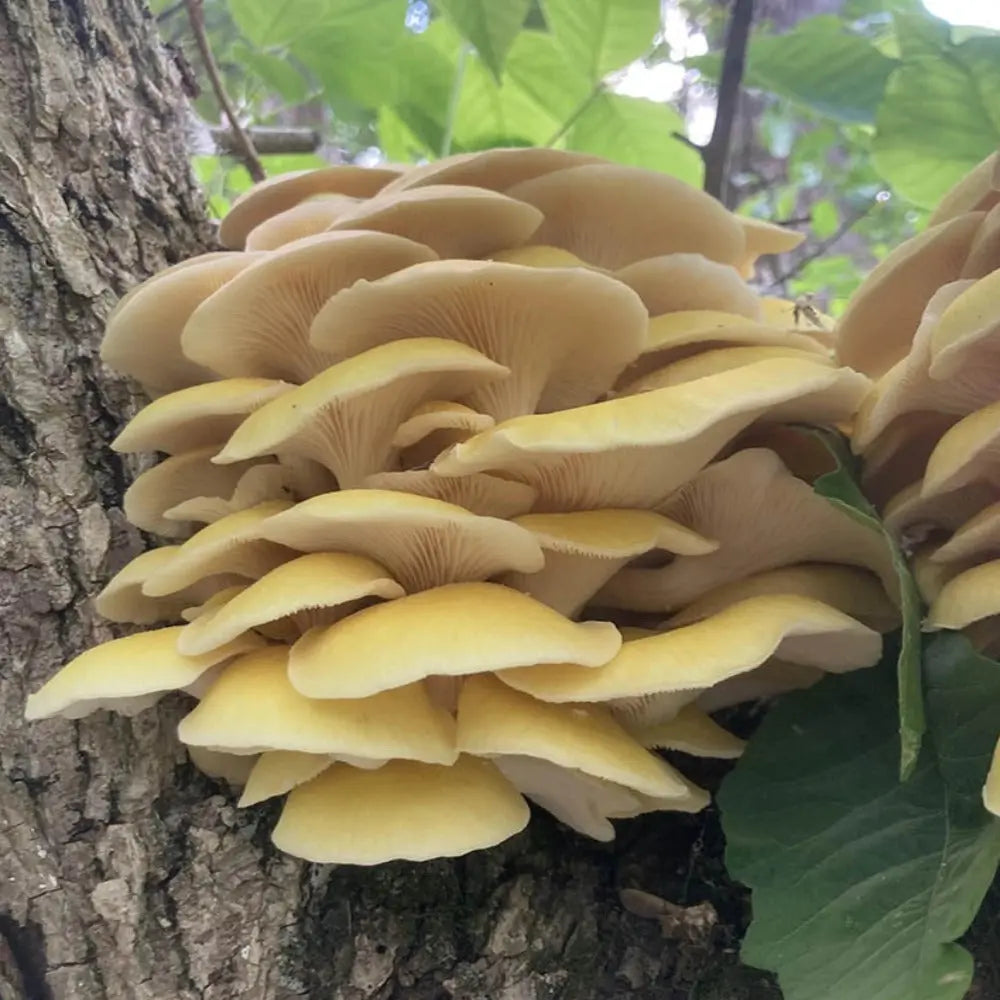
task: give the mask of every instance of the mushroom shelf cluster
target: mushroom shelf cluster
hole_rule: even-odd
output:
[[[655,751],[735,758],[743,744],[707,714],[718,708],[877,662],[883,633],[898,623],[896,584],[882,538],[814,493],[809,481],[825,468],[804,425],[845,425],[871,386],[867,376],[836,363],[827,326],[795,324],[793,303],[759,298],[745,282],[757,256],[794,247],[798,235],[733,215],[709,197],[667,176],[548,148],[466,154],[408,170],[337,167],[267,180],[236,202],[220,228],[225,250],[171,266],[125,296],[109,319],[101,356],[154,397],[113,442],[115,450],[165,455],[128,488],[123,507],[132,523],[171,542],[137,557],[111,580],[96,601],[104,618],[148,628],[85,651],[28,699],[28,718],[139,711],[176,689],[199,699],[177,731],[197,767],[243,786],[242,805],[287,794],[273,837],[280,849],[314,861],[364,864],[457,855],[501,842],[526,826],[529,800],[600,841],[614,837],[613,820],[656,810],[699,811],[709,796]]]
[[[964,630],[975,646],[988,655],[1000,656],[1000,154],[992,154],[944,197],[923,233],[901,245],[876,268],[858,290],[840,325],[839,358],[876,379],[853,425],[853,448],[863,459],[863,486],[910,557],[917,584],[928,607],[925,630]],[[1000,816],[1000,745],[983,794],[987,808]]]

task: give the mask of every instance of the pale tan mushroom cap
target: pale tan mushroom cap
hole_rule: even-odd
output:
[[[322,194],[337,194],[366,198],[375,194],[399,175],[401,171],[385,168],[365,168],[339,165],[325,168],[280,174],[257,184],[236,199],[220,225],[219,238],[224,245],[233,249],[242,249],[249,233],[267,219],[287,210],[307,199]]]
[[[933,227],[970,212],[989,209],[1000,202],[1000,153],[993,152],[970,171],[949,190],[940,201],[928,220],[928,227]]]
[[[668,749],[687,753],[701,757],[725,759],[734,759],[741,756],[746,746],[745,742],[720,726],[704,711],[693,704],[683,706],[673,719],[650,725],[642,725],[631,731],[634,738],[647,748]]]
[[[923,497],[954,490],[976,480],[995,482],[1000,488],[1000,401],[971,413],[945,432],[927,460],[921,491]]]
[[[361,200],[352,196],[331,194],[312,197],[261,222],[247,234],[245,247],[246,251],[272,251],[294,241],[326,231],[330,225],[357,207]]]
[[[359,698],[433,675],[459,676],[537,663],[573,662],[588,668],[608,662],[621,647],[620,633],[608,622],[573,623],[533,599],[512,589],[491,583],[460,583],[444,586],[365,609],[325,629],[308,632],[292,649],[288,673],[296,688],[309,697]]]
[[[764,220],[746,216],[737,216],[738,220],[743,230],[746,242],[745,254],[741,264],[741,270],[752,274],[754,265],[758,257],[762,256],[789,252],[802,244],[806,238],[806,234]]]
[[[555,268],[578,267],[590,268],[590,266],[568,251],[557,247],[537,244],[529,244],[524,246],[498,251],[490,255],[490,259],[499,262],[539,268]]]
[[[456,478],[441,477],[428,469],[373,474],[365,479],[363,485],[369,489],[398,491],[440,500],[466,509],[472,513],[497,518],[508,519],[527,512],[532,508],[537,495],[534,489],[526,484],[482,473]]]
[[[684,796],[688,784],[665,762],[645,749],[614,721],[605,707],[590,705],[566,706],[544,703],[517,691],[488,674],[467,679],[459,696],[457,742],[460,752],[489,757],[507,754],[535,757],[658,797]]]
[[[235,378],[205,383],[176,391],[159,398],[143,408],[126,426],[110,445],[117,452],[159,451],[169,454],[203,448],[226,440],[247,414],[293,387],[288,383],[262,378]]]
[[[451,765],[456,759],[454,722],[448,713],[432,704],[422,683],[406,685],[365,698],[346,700],[306,698],[291,685],[288,676],[288,646],[271,646],[237,658],[222,670],[193,710],[177,726],[181,742],[237,753],[253,753],[275,749],[318,754],[342,754],[371,759],[401,758]]]
[[[142,632],[106,642],[87,650],[66,664],[35,693],[28,697],[24,716],[30,720],[60,715],[66,718],[79,718],[103,708],[133,714],[153,704],[167,691],[185,689],[199,680],[206,671],[235,655],[260,646],[261,640],[254,636],[247,636],[202,656],[190,657],[178,653],[176,643],[183,625]]]
[[[1000,500],[987,506],[957,528],[950,538],[929,556],[931,562],[939,564],[967,563],[982,555],[1000,550]]]
[[[995,560],[971,567],[947,580],[932,602],[926,618],[927,627],[935,629],[962,629],[973,623],[1000,613],[1000,561]]]
[[[440,475],[458,476],[485,471],[501,472],[534,486],[538,492],[537,510],[567,510],[609,507],[654,508],[707,463],[729,441],[755,420],[827,422],[848,418],[866,392],[868,380],[859,373],[795,359],[773,359],[663,389],[548,414],[532,415],[511,419],[456,446],[437,459],[431,468]]]
[[[246,807],[286,793],[317,776],[331,766],[332,761],[330,755],[281,750],[263,752],[256,760],[248,777],[241,797],[238,803],[239,807]]]
[[[272,838],[279,850],[313,862],[370,865],[397,859],[418,861],[457,856],[495,845],[521,831],[527,824],[531,813],[523,798],[490,761],[463,755],[449,768],[397,759],[376,770],[362,770],[338,763],[290,793]]]
[[[394,448],[403,449],[411,447],[438,431],[452,431],[461,432],[467,436],[489,428],[495,424],[492,418],[460,403],[432,400],[419,405],[409,417],[398,426],[391,441]]]
[[[261,258],[261,254],[239,253],[213,253],[192,260],[153,277],[126,295],[111,313],[105,330],[100,352],[102,361],[113,369],[137,379],[146,389],[157,393],[168,392],[212,380],[216,374],[185,356],[181,344],[182,330],[192,312],[207,298],[235,276]]]
[[[954,287],[961,290],[946,306],[931,331],[930,342],[931,359],[929,373],[934,379],[950,379],[959,375],[970,353],[978,349],[1000,355],[1000,268],[984,277],[974,281],[956,282]]]
[[[744,257],[746,242],[741,224],[720,203],[704,193],[664,173],[611,164],[592,164],[556,171],[510,187],[508,195],[536,206],[545,217],[534,236],[534,242],[565,248],[589,264],[617,270],[642,259],[673,253],[698,253],[722,263],[737,265]]]
[[[480,384],[504,378],[509,371],[470,347],[454,341],[430,337],[382,344],[330,367],[312,379],[254,412],[238,427],[214,461],[228,463],[274,453],[291,453],[318,461],[334,473],[342,489],[359,485],[365,476],[385,470],[395,430],[406,415],[426,399],[440,399],[445,391],[464,397]]]
[[[749,598],[701,621],[654,636],[625,642],[616,658],[596,669],[583,669],[568,662],[501,670],[497,676],[513,687],[542,700],[557,702],[594,702],[668,692],[697,691],[759,666],[772,656],[836,672],[874,665],[882,654],[880,634],[821,602],[794,595],[770,595]]]
[[[981,223],[972,242],[968,256],[962,268],[961,278],[979,279],[988,275],[1000,266],[1000,203],[991,209]]]
[[[330,226],[330,231],[349,230],[374,230],[406,237],[430,248],[442,258],[482,257],[503,249],[525,244],[542,223],[542,214],[531,205],[491,190],[464,186],[435,185],[388,193],[368,200]]]
[[[206,299],[187,319],[180,342],[187,357],[225,376],[263,376],[301,382],[326,369],[334,359],[309,343],[309,326],[327,299],[359,280],[379,278],[415,264],[435,260],[436,254],[428,247],[396,235],[373,232],[328,232],[293,242],[264,258]]]
[[[353,552],[370,557],[385,567],[410,592],[453,582],[484,579],[503,571],[536,572],[542,568],[545,559],[539,545],[530,532],[509,521],[480,516],[444,501],[398,492],[364,489],[326,493],[302,502],[261,524],[261,536],[296,550]]]
[[[255,764],[255,758],[251,756],[243,756],[214,751],[199,747],[188,747],[187,752],[192,764],[202,773],[214,779],[223,781],[239,789],[245,785]]]
[[[365,598],[395,599],[403,596],[405,592],[380,564],[363,556],[337,552],[319,552],[299,557],[273,569],[209,615],[203,615],[187,626],[179,640],[178,648],[189,655],[201,653],[221,645],[254,628],[296,613],[335,608],[339,605],[351,605]]]
[[[646,339],[647,313],[638,296],[622,283],[596,272],[578,268],[539,269],[491,261],[447,260],[414,266],[376,282],[361,282],[330,300],[313,322],[311,340],[318,347],[340,357],[403,338],[432,336],[454,338],[511,369],[511,379],[484,386],[469,395],[467,402],[476,409],[499,419],[539,410],[555,410],[592,401],[612,385],[619,373],[639,354]]]

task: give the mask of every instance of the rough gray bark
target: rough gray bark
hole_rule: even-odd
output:
[[[138,402],[127,385],[100,367],[96,353],[103,318],[119,294],[153,270],[205,247],[211,239],[185,160],[183,94],[138,0],[0,0],[0,397],[0,996],[5,1000],[284,1000],[288,998],[608,998],[613,997],[769,1000],[778,994],[766,981],[736,967],[734,934],[744,919],[743,898],[724,881],[712,819],[663,816],[626,825],[615,848],[583,842],[540,816],[526,834],[496,850],[456,861],[368,870],[303,866],[269,847],[273,809],[235,810],[230,792],[193,771],[172,737],[182,702],[174,699],[132,720],[101,714],[82,720],[23,724],[23,700],[64,661],[112,632],[95,618],[89,598],[144,542],[119,511],[122,492],[132,473],[106,444]],[[656,924],[623,912],[616,889],[629,884],[683,903],[715,902],[723,923],[706,946],[663,939]]]

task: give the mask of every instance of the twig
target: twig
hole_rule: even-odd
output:
[[[746,53],[754,11],[754,0],[734,0],[731,16],[727,31],[718,94],[716,117],[711,137],[701,151],[705,167],[704,190],[709,194],[723,201],[726,187],[726,172],[745,65]]]
[[[454,128],[470,47],[468,43],[463,43],[459,51],[447,110],[447,114],[440,152],[440,157],[444,158],[450,154],[452,145]]]
[[[243,160],[249,174],[256,183],[265,179],[266,173],[252,142],[243,128],[224,88],[208,39],[204,21],[203,0],[185,0],[189,19],[205,69],[220,107],[231,127],[236,151]]]
[[[878,204],[877,199],[873,199],[860,210],[856,210],[842,222],[835,232],[825,239],[816,244],[808,253],[804,254],[786,271],[774,277],[765,290],[769,292],[783,285],[789,280],[795,277],[810,263],[823,255],[842,238]]]
[[[251,126],[245,130],[259,155],[309,153],[315,152],[321,144],[322,138],[317,130],[305,127],[279,127]],[[231,129],[223,127],[211,127],[209,131],[217,147],[225,152],[234,153],[239,152],[234,134]]]

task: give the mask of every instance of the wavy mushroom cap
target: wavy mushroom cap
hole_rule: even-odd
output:
[[[589,268],[590,266],[568,251],[557,247],[535,244],[530,244],[524,246],[498,251],[490,256],[491,260],[499,262],[539,268],[555,268],[578,267]]]
[[[933,564],[965,564],[974,563],[994,554],[1000,554],[1000,500],[987,506],[957,528],[948,540],[930,554],[929,559]]]
[[[597,702],[675,692],[699,692],[733,676],[752,670],[774,657],[836,673],[874,665],[881,655],[881,635],[833,608],[818,601],[795,595],[769,595],[749,598],[700,621],[664,633],[625,642],[617,656],[600,667],[587,669],[567,662],[499,670],[499,678],[516,689],[541,700],[556,702]]]
[[[704,710],[693,704],[683,706],[674,718],[653,724],[639,725],[630,732],[637,741],[647,748],[673,750],[701,757],[720,759],[735,759],[741,757],[747,743],[717,724]]]
[[[432,676],[463,676],[538,663],[577,663],[585,670],[608,662],[621,647],[621,637],[614,625],[606,622],[574,623],[524,594],[500,585],[488,583],[457,583],[429,590],[360,611],[327,628],[310,632],[293,646],[288,673],[295,687],[309,697],[357,698]]]
[[[606,509],[552,514],[527,514],[515,519],[515,523],[531,532],[545,553],[545,566],[535,573],[509,573],[502,582],[531,596],[568,617],[575,617],[600,587],[631,559],[657,549],[694,556],[714,551],[718,544],[655,512],[625,509]]]
[[[361,199],[345,195],[332,194],[315,196],[264,220],[247,234],[245,247],[246,251],[272,251],[294,241],[321,233],[360,204]]]
[[[292,549],[309,552],[352,552],[375,559],[410,593],[452,583],[484,579],[504,571],[537,572],[545,563],[541,547],[529,531],[509,521],[474,514],[456,505],[407,493],[360,488],[329,493],[306,500],[261,524],[260,536]]]
[[[675,386],[554,413],[520,417],[503,423],[460,444],[436,460],[431,469],[441,475],[460,476],[483,471],[498,472],[528,483],[538,491],[537,511],[563,511],[609,507],[654,508],[704,466],[729,441],[756,420],[826,422],[849,418],[865,393],[869,381],[857,372],[793,359],[773,359]]]
[[[789,252],[804,243],[806,235],[761,219],[738,215],[738,220],[743,230],[746,243],[744,254],[738,266],[741,273],[748,277],[753,275],[757,259],[764,256]]]
[[[509,370],[466,345],[450,340],[427,337],[382,344],[337,364],[254,412],[240,425],[213,461],[226,464],[268,454],[291,454],[316,461],[332,472],[343,489],[357,486],[370,474],[385,471],[397,427],[420,403],[449,394],[468,397],[478,385],[506,378]]]
[[[541,213],[532,206],[502,194],[482,188],[439,185],[389,193],[365,202],[330,226],[330,230],[374,230],[406,237],[430,248],[441,258],[483,257],[502,249],[526,244],[542,221]]]
[[[994,560],[969,568],[947,580],[931,603],[926,619],[926,626],[931,629],[963,629],[974,623],[1000,614],[1000,561]]]
[[[320,169],[286,173],[269,178],[255,185],[236,199],[220,225],[219,238],[223,245],[236,250],[242,249],[249,233],[266,220],[318,195],[333,194],[364,198],[374,195],[399,175],[400,171],[387,168],[367,168],[339,165]]]
[[[433,400],[419,405],[409,417],[398,426],[393,436],[392,447],[400,452],[400,461],[407,469],[429,465],[434,458],[449,447],[493,426],[495,422],[492,417],[482,414],[463,404],[452,402]]]
[[[961,419],[944,433],[928,458],[921,488],[921,496],[927,497],[956,490],[974,481],[990,482],[1000,487],[1000,401],[976,411]]]
[[[808,689],[821,681],[826,675],[825,671],[812,666],[787,662],[774,658],[751,670],[731,677],[700,693],[697,698],[696,707],[706,712],[715,712],[747,702],[767,700],[789,692]]]
[[[379,473],[366,477],[362,486],[370,489],[396,491],[439,500],[464,508],[474,514],[506,519],[528,512],[534,504],[537,496],[536,491],[527,484],[482,473],[456,478],[441,477],[429,469],[419,469],[396,472]]]
[[[201,524],[209,524],[229,515],[269,501],[291,499],[298,493],[296,477],[293,470],[279,462],[253,465],[242,474],[230,496],[200,496],[187,499],[163,512],[163,517],[169,521],[178,521]]]
[[[395,759],[377,770],[362,770],[339,762],[291,791],[271,838],[280,851],[318,863],[374,865],[397,859],[416,861],[458,856],[495,845],[523,830],[531,815],[525,800],[491,762],[462,754],[451,767]]]
[[[991,209],[981,223],[971,244],[968,256],[963,266],[960,277],[965,278],[978,279],[986,276],[1000,267],[1000,203]]]
[[[467,396],[468,405],[497,419],[578,405],[594,400],[612,385],[616,377],[640,352],[646,337],[647,313],[638,296],[623,284],[597,272],[578,268],[540,269],[487,261],[448,260],[417,265],[376,282],[361,282],[330,300],[313,323],[311,339],[317,347],[340,357],[410,337],[444,337],[465,343],[512,371],[509,379],[481,387]]]
[[[296,787],[310,780],[329,768],[334,761],[330,754],[317,754],[283,750],[271,750],[259,754],[248,776],[238,806],[246,807],[287,793]]]
[[[261,376],[301,383],[327,368],[335,359],[309,342],[309,327],[328,298],[360,280],[379,278],[415,264],[436,259],[435,253],[427,247],[403,237],[381,233],[348,231],[322,234],[294,242],[267,256],[209,297],[190,315],[180,340],[186,356],[224,376]]]
[[[28,697],[24,715],[29,721],[59,715],[71,719],[80,718],[104,708],[132,716],[156,703],[165,693],[175,690],[188,690],[200,680],[207,671],[232,657],[261,645],[262,640],[255,636],[244,636],[232,643],[197,657],[184,656],[177,649],[177,639],[184,626],[172,626],[111,640],[87,650],[66,664],[36,692]]]
[[[881,532],[858,520],[816,492],[806,483],[794,477],[774,453],[763,449],[749,449],[709,466],[670,498],[660,509],[669,517],[718,543],[713,553],[694,556],[681,555],[661,568],[625,568],[612,578],[595,599],[598,604],[641,611],[665,611],[679,609],[719,587],[765,571],[806,562],[838,563],[869,570],[877,575],[888,592],[898,598],[898,583],[890,551]]]
[[[200,304],[242,271],[262,258],[261,254],[239,253],[213,253],[196,258],[157,274],[124,296],[109,316],[100,350],[101,360],[114,370],[134,378],[153,394],[169,392],[213,380],[217,377],[214,372],[192,360],[182,351],[181,336],[185,323]]]
[[[841,361],[873,377],[882,375],[907,355],[922,317],[937,289],[959,278],[977,229],[983,217],[982,213],[968,213],[932,227],[900,245],[871,272],[854,294],[837,327],[837,352]]]
[[[209,614],[202,615],[186,627],[178,642],[178,649],[189,655],[195,655],[225,644],[243,633],[294,616],[301,633],[316,625],[328,624],[359,608],[366,599],[390,600],[401,597],[406,593],[383,566],[366,557],[338,552],[320,552],[306,555],[276,567]]]
[[[144,407],[123,429],[111,443],[111,447],[118,452],[160,451],[169,454],[200,449],[227,439],[249,413],[292,388],[289,383],[263,378],[234,378],[200,384],[164,395]]]
[[[288,677],[288,646],[270,646],[236,658],[220,671],[195,708],[178,725],[178,736],[183,743],[241,754],[251,754],[266,750],[290,750],[314,754],[345,754],[364,759],[405,758],[437,764],[452,764],[456,759],[454,722],[448,713],[432,704],[422,683],[412,684],[363,698],[347,700],[305,698],[291,684]]]
[[[738,315],[755,322],[763,320],[762,304],[755,291],[746,284],[733,266],[712,260],[700,254],[679,252],[639,260],[618,270],[614,276],[638,293],[652,318],[668,313],[710,311]]]
[[[961,377],[971,355],[989,353],[991,362],[1000,349],[1000,269],[982,278],[954,283],[953,287],[959,293],[950,299],[930,333],[930,376],[935,379],[950,380]]]
[[[591,164],[555,171],[520,183],[507,190],[510,196],[538,207],[545,219],[534,235],[534,241],[566,249],[590,264],[616,270],[644,259],[674,253],[697,253],[721,263],[736,265],[743,259],[747,242],[741,224],[717,200],[675,178],[655,171],[612,164]]]

